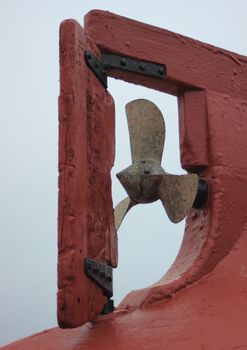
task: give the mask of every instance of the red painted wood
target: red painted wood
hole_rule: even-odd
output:
[[[148,77],[130,74],[125,71],[119,74],[117,70],[112,71],[112,76],[120,77],[125,80],[162,90],[166,92],[178,94],[180,103],[180,115],[179,119],[182,165],[187,169],[193,169],[204,179],[213,184],[208,201],[203,210],[193,211],[188,217],[183,242],[178,257],[171,268],[161,280],[149,287],[131,293],[121,302],[121,307],[135,308],[149,305],[160,301],[189,284],[194,282],[210,271],[227,252],[231,245],[235,241],[239,223],[232,220],[230,225],[221,224],[221,214],[224,218],[226,209],[224,205],[214,207],[223,184],[219,181],[211,181],[216,176],[211,165],[215,155],[208,156],[212,148],[208,127],[208,105],[211,100],[209,91],[215,90],[219,93],[229,93],[233,97],[242,97],[247,85],[246,58],[193,40],[176,34],[103,11],[92,11],[85,18],[85,29],[87,34],[98,46],[103,51],[110,51],[140,59],[166,64],[168,78],[152,79]],[[227,235],[229,246],[225,244],[225,235],[231,227],[231,231]],[[224,148],[216,148],[215,153],[224,152]],[[185,57],[189,57],[189,65]],[[219,74],[223,68],[224,74]],[[238,67],[241,61],[241,69]],[[226,74],[229,70],[232,74]],[[176,88],[172,91],[171,86]],[[241,84],[242,90],[238,88]],[[219,216],[214,214],[220,212]]]
[[[179,113],[180,151],[181,164],[184,169],[194,171],[197,169],[205,168],[208,164],[208,146],[207,123],[207,104],[205,91],[201,90],[188,90],[181,94],[178,99]]]
[[[246,156],[247,136],[246,58],[155,27],[148,26],[107,12],[93,11],[86,17],[86,34],[102,49],[167,64],[168,72],[168,79],[159,80],[146,78],[115,71],[112,75],[164,91],[179,95],[181,151],[183,167],[190,169],[194,167],[209,184],[209,197],[204,207],[199,210],[192,210],[186,221],[186,228],[182,245],[176,260],[167,273],[155,284],[142,290],[131,292],[122,302],[116,311],[106,316],[99,316],[94,322],[72,330],[53,329],[7,346],[4,350],[41,349],[76,349],[80,350],[117,349],[175,350],[222,349],[247,349],[246,325],[247,319],[247,260],[246,256],[247,238],[247,185],[247,160]],[[78,68],[80,60],[68,61],[67,70],[74,64]],[[82,33],[76,22],[70,22],[69,28],[76,27]],[[85,73],[87,82],[94,78]],[[96,79],[91,86],[92,90],[97,83]],[[191,84],[198,89],[192,91]],[[71,79],[77,79],[74,74]]]
[[[107,51],[155,62],[166,65],[167,69],[167,77],[164,79],[153,79],[115,70],[110,73],[114,77],[120,77],[125,80],[133,82],[165,92],[176,95],[185,89],[192,88],[207,89],[230,95],[234,97],[240,97],[244,98],[247,94],[247,83],[246,79],[247,69],[247,58],[242,56],[166,30],[107,12],[99,10],[93,10],[86,15],[85,20],[85,29],[87,34],[97,45],[101,51]]]
[[[114,266],[117,264],[117,250],[111,193],[111,184],[110,173],[114,159],[114,104],[110,95],[103,87],[86,64],[84,58],[84,51],[89,47],[97,54],[98,50],[86,39],[82,27],[74,21],[70,20],[62,23],[60,30],[60,86],[59,109],[59,201],[58,224],[58,322],[61,327],[75,327],[95,318],[102,309],[106,301],[101,290],[92,283],[84,274],[83,263],[85,257],[93,258]]]

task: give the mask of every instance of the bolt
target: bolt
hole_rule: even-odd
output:
[[[161,66],[158,70],[158,74],[161,75],[165,74],[164,73],[164,68],[162,67]]]
[[[86,262],[85,266],[88,270],[92,270],[92,266],[91,262],[86,260]]]
[[[91,60],[92,58],[91,54],[89,53],[87,53],[86,56],[88,60]]]
[[[139,70],[144,71],[145,71],[145,68],[143,64],[140,64],[139,69]]]
[[[107,276],[106,279],[107,282],[112,282],[112,277],[111,276]]]
[[[105,278],[105,276],[106,276],[104,271],[100,271],[99,275],[101,276],[99,277]]]
[[[126,59],[121,59],[120,64],[121,62],[121,66],[126,66]]]
[[[98,266],[94,266],[93,268],[93,272],[97,274],[99,271],[99,270]]]

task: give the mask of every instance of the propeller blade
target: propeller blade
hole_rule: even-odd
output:
[[[118,204],[114,210],[115,224],[115,225],[117,232],[124,218],[127,213],[131,208],[132,207],[137,204],[128,197],[127,197]]]
[[[173,223],[177,223],[183,220],[187,216],[189,211],[193,204],[196,197],[198,186],[199,178],[196,174],[178,175],[174,175],[166,174],[158,175],[149,175],[157,181],[159,196],[162,203],[169,218]]]
[[[156,105],[150,101],[143,99],[138,99],[128,103],[126,106],[126,110],[130,139],[131,149],[132,163],[140,161],[154,161],[161,165],[161,159],[162,157],[165,139],[165,125],[164,120],[162,114]]]

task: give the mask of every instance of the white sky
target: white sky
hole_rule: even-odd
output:
[[[247,42],[246,37],[247,27],[246,16],[247,4],[246,0],[167,1],[163,0],[141,1],[53,0],[0,0],[0,40],[1,44],[0,69],[1,122],[0,135],[1,165],[0,198],[0,235],[1,243],[0,266],[1,283],[0,296],[0,346],[14,340],[56,325],[57,203],[57,99],[59,92],[58,37],[59,24],[63,19],[74,18],[83,24],[83,16],[92,9],[96,8],[108,10],[115,13],[177,32],[244,55],[247,51]],[[119,302],[129,290],[143,287],[158,280],[172,263],[178,251],[183,232],[184,224],[174,225],[169,222],[160,203],[138,206],[128,215],[119,232],[119,267],[115,273],[115,304]],[[147,98],[155,102],[165,115],[167,135],[163,164],[166,170],[178,174],[182,173],[179,162],[177,126],[177,107],[175,98],[156,92],[110,79],[109,88],[116,102],[117,138],[117,149],[116,162],[113,175],[130,164],[130,156],[128,136],[124,107],[127,102],[136,98]],[[115,204],[126,196],[120,184],[114,179],[113,184],[113,194]]]

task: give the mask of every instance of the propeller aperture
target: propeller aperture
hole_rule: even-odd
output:
[[[165,123],[162,114],[156,105],[150,101],[143,99],[137,99],[126,104],[126,111],[130,138],[130,142],[132,162],[130,166],[117,174],[118,179],[125,189],[129,197],[119,203],[115,209],[115,219],[116,229],[118,229],[126,213],[135,205],[143,203],[150,203],[160,199],[169,218],[172,222],[177,223],[183,220],[187,215],[195,200],[197,193],[199,178],[196,174],[178,175],[172,175],[165,172],[161,165],[161,161],[165,142]]]

